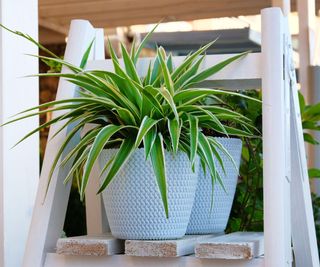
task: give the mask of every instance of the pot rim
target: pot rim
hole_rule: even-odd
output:
[[[242,139],[241,138],[233,137],[213,137],[216,139],[227,140],[225,141],[230,140],[240,140],[242,143]],[[103,148],[102,152],[103,151],[114,151],[114,150],[118,151],[120,149],[118,148]],[[136,148],[134,151],[134,152],[139,151],[144,151],[144,147],[139,147],[141,148]],[[165,149],[164,150],[165,153],[169,153],[171,154],[174,152],[170,151],[169,151]],[[186,154],[188,154],[180,150],[179,149],[177,153],[181,153],[181,152]]]

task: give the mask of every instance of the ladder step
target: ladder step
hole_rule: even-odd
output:
[[[120,240],[113,237],[110,233],[106,234],[61,238],[57,242],[57,254],[79,256],[105,256],[125,253],[127,256],[150,257],[179,257],[194,254],[197,258],[216,259],[250,259],[264,255],[263,240],[263,233],[251,232],[237,232],[230,234],[224,235],[224,233],[209,235],[187,235],[180,239],[174,240]]]
[[[212,235],[187,235],[180,239],[174,240],[126,240],[125,245],[125,254],[130,256],[151,257],[177,257],[187,255],[194,254],[194,250],[196,243],[202,240],[224,234],[223,232],[219,234]]]
[[[166,258],[158,257],[135,257],[123,255],[103,256],[99,257],[85,256],[71,256],[54,253],[47,253],[44,267],[119,267],[161,267],[165,266],[174,267],[235,267],[263,267],[265,266],[263,257],[256,258],[249,260],[233,260],[209,259],[205,260],[197,258],[193,256],[171,257]]]
[[[104,234],[85,236],[79,236],[75,237],[63,238],[58,239],[57,244],[57,254],[69,255],[82,256],[102,256],[120,254],[124,253],[124,241],[114,238],[109,232],[108,234]]]
[[[197,243],[195,249],[195,253],[196,257],[200,258],[211,259],[251,259],[260,256],[264,254],[264,237],[262,232],[236,232],[231,234],[223,235],[218,237],[214,237],[208,238]]]

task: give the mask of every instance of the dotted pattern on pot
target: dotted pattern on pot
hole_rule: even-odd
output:
[[[222,232],[225,230],[230,214],[231,209],[236,187],[238,175],[238,171],[232,162],[223,152],[219,151],[219,153],[224,163],[226,173],[225,175],[217,160],[215,160],[218,171],[222,178],[226,192],[222,187],[219,182],[215,182],[214,189],[213,208],[211,211],[212,184],[209,172],[206,173],[200,168],[195,200],[186,234],[206,234]],[[216,138],[217,141],[223,145],[233,158],[239,168],[240,164],[242,145],[241,139],[229,138]]]
[[[166,219],[165,213],[157,183],[150,160],[145,161],[144,149],[137,149],[102,194],[106,211],[112,234],[117,238],[124,239],[172,239],[179,238],[185,235],[191,212],[194,200],[199,167],[199,162],[197,162],[195,174],[192,172],[190,163],[186,154],[181,152],[174,156],[170,152],[165,152],[167,181],[167,188],[169,211],[169,219]],[[100,167],[103,167],[108,160],[116,153],[117,149],[109,149],[102,152],[100,159]]]

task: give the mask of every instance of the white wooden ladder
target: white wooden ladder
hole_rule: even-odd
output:
[[[295,266],[300,267],[308,266],[319,267],[319,261],[312,210],[305,152],[294,68],[291,55],[292,50],[288,25],[288,18],[284,16],[279,8],[262,9],[262,53],[251,54],[227,67],[222,71],[209,79],[212,85],[238,89],[263,89],[263,146],[264,168],[264,236],[265,252],[263,264],[268,267],[292,266],[292,243],[295,257]],[[44,198],[49,168],[59,146],[70,129],[66,129],[48,143],[45,155],[24,261],[24,267],[59,266],[89,266],[113,266],[117,263],[121,266],[159,266],[169,261],[151,258],[141,261],[121,255],[96,258],[64,256],[55,254],[56,243],[61,234],[65,216],[70,189],[70,185],[64,186],[62,182],[67,169],[60,169],[55,172],[46,198]],[[66,60],[78,66],[85,50],[95,36],[95,45],[88,65],[89,69],[96,68],[112,70],[111,62],[104,59],[104,39],[102,30],[93,28],[89,22],[75,19],[71,24],[65,56]],[[93,179],[87,194],[87,215],[88,235],[108,231],[100,197],[95,195],[98,179]],[[262,266],[261,261],[251,262],[231,263],[227,261],[197,261],[193,256],[177,258],[176,266]],[[57,99],[74,97],[76,87],[60,79],[57,95]],[[230,56],[231,55],[211,55],[206,58],[202,68],[210,66]],[[141,75],[146,72],[148,59],[142,59],[137,63]],[[56,125],[50,128],[49,139],[60,126]],[[174,57],[175,66],[181,62],[182,57]],[[63,72],[68,72],[64,67]]]

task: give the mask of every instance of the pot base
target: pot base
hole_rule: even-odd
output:
[[[113,236],[120,239],[145,240],[176,239],[185,235],[190,216],[195,194],[198,172],[198,167],[195,173],[192,172],[191,167],[187,155],[181,152],[174,155],[168,152],[165,152],[167,181],[167,190],[169,214],[169,219],[166,218],[164,209],[155,176],[150,161],[145,161],[144,149],[137,149],[116,176],[111,182],[103,193],[103,198],[107,216]],[[116,149],[108,149],[101,154],[100,163],[101,167],[113,157],[117,151]]]

